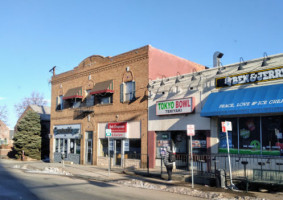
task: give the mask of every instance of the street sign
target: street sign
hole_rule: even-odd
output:
[[[232,123],[229,121],[224,121],[226,122],[221,122],[222,130],[222,132],[231,131],[232,131]]]
[[[226,123],[226,127],[227,131],[232,131],[232,123],[229,121],[225,121]]]
[[[226,132],[226,127],[225,122],[221,122],[222,132]]]
[[[187,136],[195,136],[195,125],[187,125]]]
[[[106,129],[106,137],[111,137],[111,129]]]

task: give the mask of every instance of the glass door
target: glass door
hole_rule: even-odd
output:
[[[115,155],[116,153],[115,158],[115,165],[119,165],[120,167],[121,163],[121,159],[122,155],[121,146],[122,142],[119,138],[118,140],[115,140]]]
[[[93,144],[92,135],[93,135],[91,131],[87,132],[86,133],[85,148],[85,163],[88,164],[92,164],[92,151],[93,147],[92,149]]]

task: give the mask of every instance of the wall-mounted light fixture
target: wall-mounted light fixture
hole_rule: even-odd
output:
[[[242,57],[240,57],[240,63],[238,69],[239,70],[243,70],[243,65],[246,65],[248,63],[244,61]]]
[[[222,74],[223,72],[222,72],[222,69],[224,70],[225,69],[225,67],[224,68],[221,62],[219,63],[218,71],[217,72],[216,75]],[[223,68],[221,69],[221,68]]]
[[[264,56],[261,67],[267,66],[267,64],[268,66],[267,61],[271,59],[269,58],[268,57],[266,52],[264,52]]]
[[[165,81],[169,81],[169,78],[166,78],[163,74],[162,76],[162,80],[160,84],[160,86],[161,86],[165,85],[163,77],[165,78]]]
[[[193,67],[193,74],[191,80],[192,81],[193,81],[197,80],[195,75],[196,71],[195,67],[194,69]]]
[[[148,81],[147,87],[148,91],[151,87],[153,90],[154,86],[152,85],[150,85],[150,81]],[[152,84],[153,82],[151,78],[150,77],[149,80],[151,80]]]
[[[176,84],[180,82],[180,79],[184,78],[183,74],[182,76],[179,72],[177,72],[177,76],[175,81],[175,85]]]

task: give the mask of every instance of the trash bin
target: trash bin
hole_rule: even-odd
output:
[[[226,174],[224,169],[218,169],[215,171],[216,183],[216,187],[220,188],[220,187],[222,188],[226,188]]]

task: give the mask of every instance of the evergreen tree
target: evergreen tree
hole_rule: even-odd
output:
[[[36,112],[29,110],[25,115],[19,122],[16,127],[16,131],[13,141],[14,139],[14,149],[16,152],[16,157],[19,158],[22,156],[22,149],[24,152],[26,157],[27,156],[36,159],[40,160],[41,158],[41,138],[40,134],[41,130],[40,117]]]

